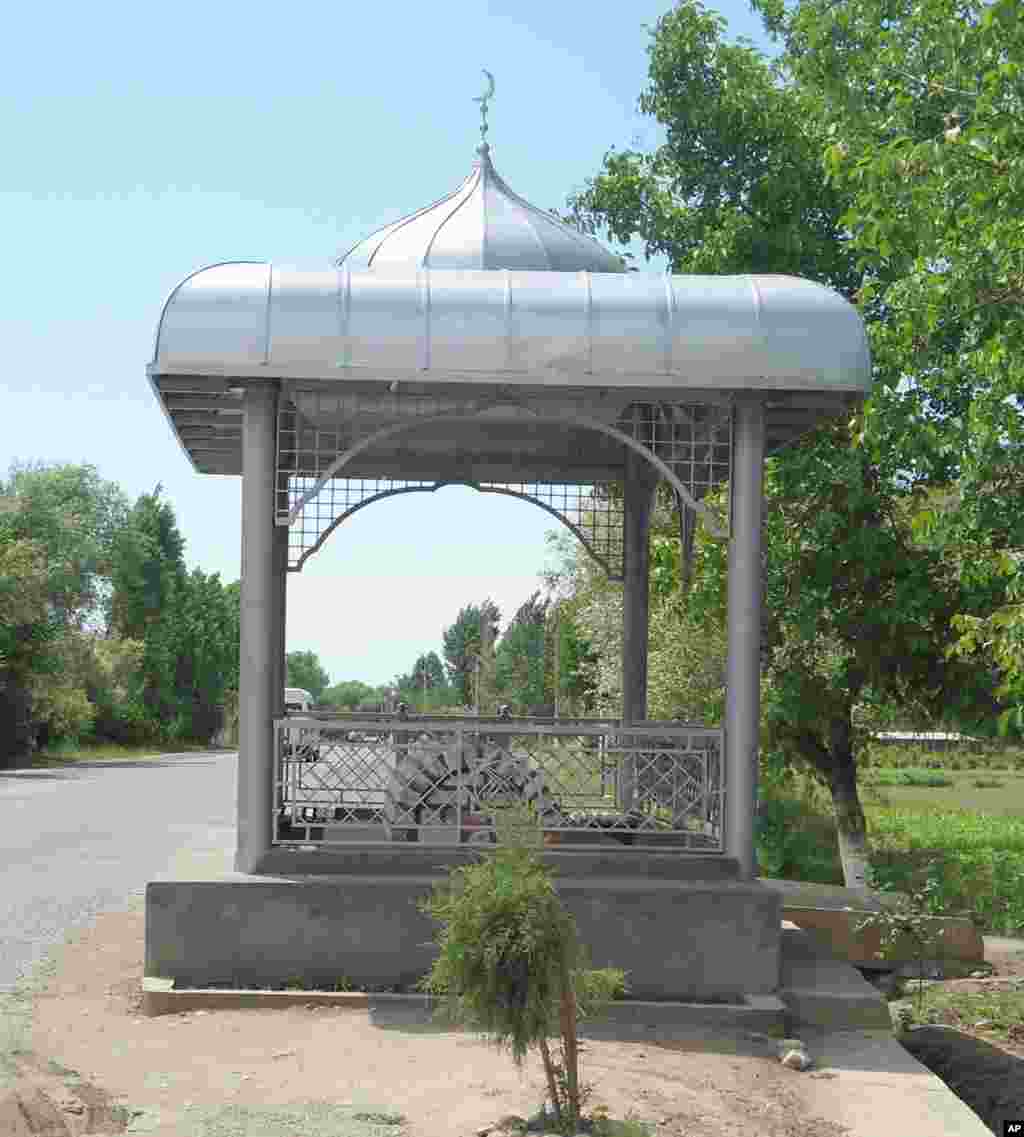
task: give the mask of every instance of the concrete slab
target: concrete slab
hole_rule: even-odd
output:
[[[847,906],[870,911],[876,911],[897,906],[901,898],[910,899],[903,894],[882,892],[865,888],[852,888],[808,882],[758,877],[759,882],[777,892],[782,898],[783,907],[798,907],[839,910]]]
[[[836,1031],[821,1027],[804,1026],[799,1034],[814,1058],[814,1073],[801,1087],[812,1110],[849,1130],[849,1137],[878,1137],[882,1134],[912,1134],[916,1137],[993,1137],[987,1125],[936,1076],[910,1054],[890,1031]]]

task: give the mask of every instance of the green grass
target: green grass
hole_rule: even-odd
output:
[[[148,759],[158,759],[168,754],[192,752],[207,752],[212,750],[225,749],[196,743],[179,742],[174,744],[151,743],[144,746],[124,746],[112,743],[101,743],[77,745],[58,745],[32,755],[30,766],[34,768],[49,767],[92,761],[136,761]]]
[[[906,894],[917,890],[928,880],[928,861],[935,861],[936,902],[949,912],[968,912],[986,934],[1024,936],[1024,748],[1001,748],[988,755],[926,754],[911,748],[885,748],[889,766],[877,765],[877,750],[865,769],[859,769],[859,788],[868,828],[872,867],[878,881]],[[769,832],[758,843],[762,875],[829,884],[844,884],[829,793],[799,773],[790,788],[767,795]],[[943,763],[942,770],[924,768],[926,761]]]
[[[911,748],[885,748],[885,766],[873,754],[858,770],[858,786],[867,824],[871,866],[877,882],[907,895],[920,891],[931,879],[933,900],[924,911],[970,914],[983,934],[1024,937],[1024,749],[1018,747],[984,755],[924,754]],[[768,831],[757,843],[762,876],[843,885],[830,794],[810,778],[797,774],[787,788],[764,793]],[[927,992],[921,1009],[911,980],[889,1004],[894,1015],[906,1014],[910,1022],[938,1023],[967,1029],[984,1020],[993,1039],[1009,1039],[1024,1017],[1024,993],[951,994],[939,988]]]
[[[902,768],[882,768],[874,769],[862,776],[864,781],[869,781],[878,786],[894,787],[899,786],[914,786],[937,787],[953,785],[951,776],[940,770],[904,767]]]

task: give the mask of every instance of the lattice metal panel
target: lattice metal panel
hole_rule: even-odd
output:
[[[721,799],[712,789],[722,782],[722,754],[719,735],[698,733],[663,737],[625,736],[616,748],[620,761],[619,797],[626,807],[638,800],[649,810],[653,807],[666,811],[671,817],[682,817],[692,813],[717,826],[721,819]]]
[[[731,487],[732,407],[701,404],[669,403],[643,404],[635,403],[627,407],[617,424],[618,428],[643,445],[669,466],[695,500],[704,504],[711,512],[722,534],[728,535],[731,512],[727,495],[722,503],[713,505],[706,500],[711,491],[727,482]],[[684,516],[680,518],[684,534],[687,521]],[[684,509],[684,503],[679,502],[680,509]]]
[[[302,505],[289,529],[289,568],[297,571],[324,542],[334,529],[358,510],[376,501],[400,494],[415,492],[433,492],[447,485],[462,484],[483,492],[515,497],[540,506],[555,516],[573,531],[611,579],[621,581],[623,574],[623,517],[621,496],[601,492],[603,488],[549,483],[492,483],[408,480],[385,478],[333,478],[328,480],[317,495]],[[279,501],[287,501],[287,512],[278,511],[279,524],[284,521],[315,485],[317,479],[310,475],[286,476],[287,491],[279,490]]]
[[[278,419],[278,480],[276,514],[278,524],[289,524],[289,568],[297,571],[335,528],[356,511],[373,502],[402,493],[435,491],[446,485],[463,484],[484,492],[516,497],[541,506],[571,529],[612,579],[623,579],[623,520],[621,495],[607,492],[606,487],[546,482],[507,483],[393,478],[330,478],[311,499],[306,500],[342,452],[361,436],[403,419],[473,411],[487,405],[476,401],[401,396],[327,395],[299,393],[299,399],[311,399],[315,423],[298,414],[294,404],[282,398]],[[352,420],[359,415],[358,430]]]
[[[486,815],[487,801],[532,801],[549,843],[593,845],[611,842],[628,846],[668,845],[684,851],[722,851],[723,792],[720,729],[692,726],[631,727],[628,737],[607,726],[559,726],[462,720],[418,725],[404,720],[331,723],[308,719],[277,720],[274,842],[457,843],[493,837],[493,820]]]
[[[465,484],[484,492],[499,493],[533,502],[548,510],[574,532],[612,580],[623,579],[623,518],[621,489],[613,483],[582,485],[551,482],[481,482],[468,479],[421,480],[390,477],[329,477],[340,455],[377,432],[440,415],[485,414],[499,403],[507,415],[509,405],[500,399],[463,399],[405,394],[322,393],[295,390],[281,400],[278,419],[277,523],[290,525],[289,568],[296,572],[336,526],[368,503],[401,493],[431,492],[449,484]],[[730,477],[732,415],[729,407],[661,403],[630,405],[615,425],[663,461],[696,501],[704,505],[708,493]],[[717,530],[728,533],[729,509],[728,502],[711,510]],[[693,524],[693,511],[680,499],[678,503],[685,548],[687,526]],[[572,406],[552,403],[547,409],[553,414]],[[522,417],[537,421],[524,407]]]

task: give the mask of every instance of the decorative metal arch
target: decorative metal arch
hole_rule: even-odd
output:
[[[619,502],[606,503],[613,507],[609,512],[617,518],[618,524],[613,523],[605,527],[612,540],[596,541],[564,511],[556,508],[536,495],[513,489],[508,485],[478,482],[466,479],[447,479],[429,483],[391,483],[393,488],[372,491],[344,509],[322,532],[312,546],[306,547],[300,543],[301,552],[293,568],[289,566],[289,571],[300,571],[305,562],[326,543],[327,538],[342,523],[364,507],[387,498],[410,493],[435,492],[448,486],[465,486],[483,493],[499,494],[519,499],[538,506],[553,516],[571,531],[611,580],[621,581],[623,577],[622,550],[622,510]],[[365,483],[367,479],[343,479]],[[575,490],[581,487],[564,487]]]
[[[296,572],[342,521],[369,502],[407,492],[433,492],[445,485],[467,485],[481,492],[498,492],[539,505],[569,528],[612,579],[622,579],[623,533],[621,496],[602,484],[587,486],[543,482],[498,484],[457,477],[425,480],[339,476],[345,465],[376,443],[430,423],[475,421],[497,409],[510,409],[537,419],[570,424],[599,432],[644,457],[671,487],[678,507],[684,560],[688,560],[696,514],[700,512],[711,535],[728,537],[728,507],[718,516],[699,498],[720,482],[730,480],[732,411],[730,405],[635,403],[615,413],[614,424],[583,412],[570,400],[531,402],[500,394],[481,399],[400,394],[385,395],[313,391],[292,387],[279,403],[276,524],[290,528],[289,568]]]
[[[376,443],[426,424],[466,421],[480,417],[485,411],[511,405],[540,417],[535,409],[524,403],[502,400],[477,410],[433,415],[382,427],[349,446],[334,459],[312,488],[306,491],[289,511],[288,523],[294,521],[305,504],[317,495],[326,483],[351,460]],[[588,416],[562,413],[551,418],[596,430],[629,447],[646,459],[670,484],[689,507],[702,514],[711,533],[718,538],[728,537],[728,532],[721,529],[712,511],[704,504],[695,500],[671,467],[658,454],[629,434],[598,419]]]

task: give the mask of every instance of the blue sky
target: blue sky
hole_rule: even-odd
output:
[[[475,157],[484,66],[497,78],[488,134],[496,167],[514,190],[542,208],[557,208],[596,171],[607,148],[657,144],[657,128],[635,110],[646,77],[648,32],[670,3],[586,4],[580,2],[321,4],[260,5],[180,3],[158,8],[101,2],[96,5],[16,5],[5,19],[5,66],[0,72],[5,162],[0,194],[6,262],[0,307],[5,353],[0,449],[3,473],[13,460],[89,462],[133,498],[162,482],[187,542],[186,562],[233,581],[240,572],[240,480],[194,474],[148,388],[145,373],[161,303],[180,278],[206,263],[242,258],[321,265],[372,230],[441,196],[463,181]],[[425,650],[440,650],[442,629],[464,604],[492,595],[507,620],[538,585],[550,515],[525,503],[451,489],[378,503],[347,522],[289,583],[288,650],[316,650],[333,680],[389,681]],[[719,0],[730,38],[745,35],[768,53],[773,48],[745,0]]]

